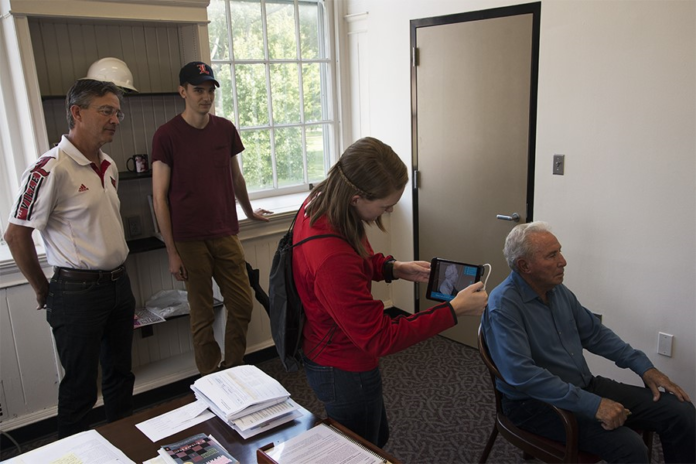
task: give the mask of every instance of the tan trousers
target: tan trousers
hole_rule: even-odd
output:
[[[200,241],[176,242],[176,246],[188,274],[186,286],[190,308],[190,319],[196,363],[199,372],[203,375],[242,364],[246,348],[246,337],[253,307],[252,292],[246,270],[245,258],[242,246],[237,236],[230,236],[221,238]],[[215,315],[213,308],[213,278],[219,287],[227,313],[224,344],[224,360],[221,359],[221,350],[214,337],[213,326]]]

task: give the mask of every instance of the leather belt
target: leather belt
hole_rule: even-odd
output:
[[[122,265],[110,271],[74,269],[70,268],[55,267],[56,277],[65,280],[85,282],[95,282],[116,281],[126,274],[126,267]]]

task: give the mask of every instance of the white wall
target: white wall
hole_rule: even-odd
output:
[[[696,317],[696,5],[690,0],[647,1],[607,0],[546,0],[542,1],[535,194],[535,219],[550,221],[563,246],[567,260],[566,283],[589,309],[603,313],[605,323],[635,347],[644,350],[658,367],[696,398]],[[511,1],[437,0],[347,0],[346,13],[368,12],[370,134],[387,142],[411,165],[409,42],[410,20],[522,3]],[[392,253],[402,259],[413,257],[412,199],[406,194],[391,217]],[[589,359],[593,372],[637,384],[639,378],[597,358]],[[413,308],[413,292],[409,283],[394,283],[394,305],[406,309]],[[656,354],[658,330],[675,336],[673,355],[670,359]],[[554,177],[551,173],[553,153],[566,154],[566,175]]]

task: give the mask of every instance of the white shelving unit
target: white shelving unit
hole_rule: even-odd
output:
[[[149,153],[152,136],[157,127],[181,111],[183,106],[177,91],[179,69],[185,62],[209,59],[206,0],[10,0],[3,4],[2,30],[14,67],[11,82],[2,82],[14,92],[14,101],[5,100],[5,108],[15,108],[19,128],[12,145],[21,146],[27,162],[19,172],[67,131],[62,97],[74,81],[85,76],[90,64],[103,57],[114,56],[126,62],[134,76],[136,87],[143,94],[124,98],[124,109],[130,116],[120,127],[116,140],[104,149],[113,157],[121,172],[126,170],[125,160],[134,153]],[[44,311],[35,311],[35,297],[31,288],[17,272],[11,283],[3,280],[0,289],[0,419],[0,429],[7,431],[53,416],[57,413],[57,389],[62,373]],[[188,317],[160,324],[151,337],[142,338],[136,330],[134,342],[134,372],[136,376],[136,394],[191,376],[197,372],[191,347]],[[127,265],[138,304],[142,305],[153,292],[178,286],[168,273],[165,253],[161,250],[129,256]],[[123,183],[121,193],[122,213],[128,216],[145,211],[144,219],[150,216],[146,195],[152,189],[149,178]]]

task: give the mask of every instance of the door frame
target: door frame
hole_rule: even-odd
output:
[[[420,260],[419,239],[419,201],[418,190],[419,186],[418,143],[417,74],[418,63],[417,32],[419,28],[445,25],[457,23],[499,18],[527,14],[532,14],[532,48],[531,65],[529,115],[527,188],[526,193],[526,217],[528,221],[533,221],[535,158],[537,114],[538,75],[540,28],[541,2],[531,3],[434,17],[410,20],[411,80],[411,116],[412,176],[411,180],[412,188],[413,216],[414,260]],[[418,285],[414,285],[414,307],[416,312],[420,311],[420,294]]]

